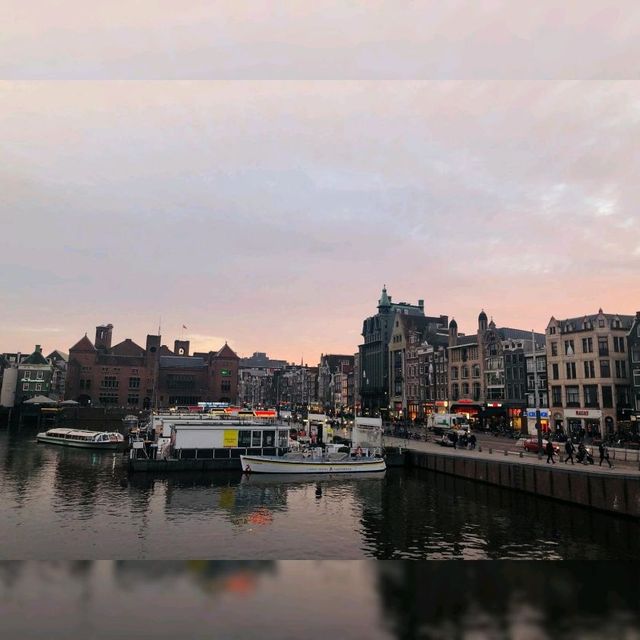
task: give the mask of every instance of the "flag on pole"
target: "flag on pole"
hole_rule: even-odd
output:
[[[187,326],[186,325],[182,325],[183,330],[184,329],[187,329]]]

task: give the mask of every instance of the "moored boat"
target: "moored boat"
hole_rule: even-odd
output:
[[[113,432],[101,432],[60,428],[54,428],[37,434],[37,441],[42,443],[55,444],[71,447],[96,449],[103,450],[123,450],[128,446],[121,433]]]
[[[387,468],[384,459],[380,457],[353,457],[347,453],[341,454],[331,454],[327,456],[312,455],[306,458],[301,454],[287,454],[280,456],[240,455],[241,463],[244,473],[295,474],[322,474],[384,472]]]

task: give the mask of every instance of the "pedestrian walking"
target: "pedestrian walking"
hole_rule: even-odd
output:
[[[551,441],[547,441],[545,451],[547,455],[547,459],[546,461],[547,463],[551,462],[551,463],[555,464],[554,455],[554,450]]]
[[[570,460],[573,466],[574,463],[575,465],[573,456],[574,454],[575,448],[571,440],[572,439],[567,439],[566,443],[565,444],[565,451],[567,455],[564,461],[566,463]]]
[[[475,434],[472,433],[469,438],[469,447],[472,451],[473,450],[476,448],[476,438]]]
[[[602,466],[602,463],[605,459],[608,463],[610,468],[614,467],[613,466],[610,461],[608,449],[606,445],[602,441],[599,446],[599,451],[600,459],[599,466]]]
[[[453,444],[453,448],[455,449],[457,448],[458,436],[457,432],[453,431],[451,439]]]

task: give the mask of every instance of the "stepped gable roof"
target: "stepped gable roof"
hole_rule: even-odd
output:
[[[239,359],[236,353],[230,348],[225,341],[225,345],[216,353],[216,357],[233,358]]]
[[[49,365],[45,357],[43,356],[41,351],[37,350],[30,355],[21,362],[22,365]]]
[[[189,356],[161,355],[159,359],[159,366],[162,368],[179,368],[184,369],[201,368],[205,368],[206,366],[205,360],[201,357],[195,356]]]
[[[130,339],[128,338],[109,349],[109,355],[121,356],[140,357],[145,355],[145,350]]]
[[[72,351],[95,352],[96,350],[93,344],[85,333],[84,337],[79,340],[76,344],[71,347],[69,351],[72,352]]]

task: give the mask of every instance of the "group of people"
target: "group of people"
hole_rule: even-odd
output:
[[[583,464],[593,464],[593,459],[583,442],[579,443],[577,449],[570,437],[565,444],[565,450],[566,456],[564,460],[565,464],[569,462],[574,465],[576,461]],[[608,464],[609,468],[613,468],[610,458],[608,448],[604,442],[600,442],[599,447],[599,467],[605,460]],[[547,463],[555,464],[554,456],[555,454],[553,443],[548,440],[545,448],[545,452],[547,456]],[[574,453],[576,456],[574,462]]]
[[[477,440],[475,434],[471,433],[470,435],[464,434],[460,436],[454,430],[451,434],[451,439],[454,449],[459,448],[474,450],[476,447]]]

